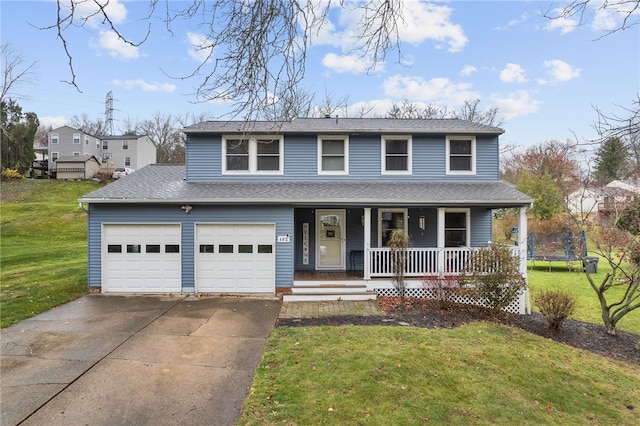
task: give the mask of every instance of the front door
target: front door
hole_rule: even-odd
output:
[[[317,260],[316,264],[318,269],[344,270],[345,268],[345,219],[345,210],[317,210],[317,223],[316,227],[317,231],[317,251]]]

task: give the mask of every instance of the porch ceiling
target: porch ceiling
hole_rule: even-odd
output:
[[[360,205],[364,206],[383,205],[428,205],[441,206],[477,205],[503,207],[530,205],[532,199],[516,190],[511,184],[499,181],[483,182],[462,181],[458,182],[431,182],[427,181],[403,182],[384,180],[360,182],[338,181],[305,182],[295,181],[189,182],[184,180],[184,166],[164,166],[152,165],[144,168],[119,181],[88,194],[79,201],[89,203],[164,203],[168,202],[202,204],[283,204],[306,205]]]

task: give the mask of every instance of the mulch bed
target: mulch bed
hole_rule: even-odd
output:
[[[491,321],[519,328],[569,346],[586,350],[617,360],[640,365],[640,335],[618,330],[616,335],[607,334],[603,325],[594,324],[571,320],[564,321],[559,331],[553,332],[548,329],[547,322],[543,315],[536,313],[529,315],[520,315],[505,313],[493,314],[491,310],[469,305],[453,305],[443,306],[435,301],[424,299],[407,299],[404,307],[399,305],[397,298],[378,298],[386,312],[384,316],[349,315],[345,316],[327,316],[312,318],[290,319],[278,319],[277,327],[288,326],[361,325],[400,325],[429,328],[455,328],[476,321]]]

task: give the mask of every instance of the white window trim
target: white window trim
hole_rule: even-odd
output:
[[[75,145],[80,145],[81,143],[81,137],[80,133],[74,133],[73,136],[72,143]]]
[[[318,175],[349,175],[349,137],[346,135],[319,135],[317,139],[317,171]],[[324,171],[322,168],[322,160],[323,156],[322,147],[322,140],[342,140],[344,144],[344,170],[337,171],[339,170]]]
[[[412,175],[412,136],[408,135],[383,135],[381,138],[381,174],[386,175]],[[386,140],[407,140],[407,170],[386,170]]]
[[[222,137],[222,156],[221,163],[222,169],[222,174],[233,175],[284,175],[284,140],[283,136],[264,135],[254,135],[250,136],[236,135],[226,135]],[[267,170],[257,170],[257,160],[258,156],[257,151],[257,139],[270,139],[279,141],[279,170],[275,170],[271,171]],[[249,161],[249,165],[248,170],[227,170],[227,139],[240,139],[249,141],[248,153]]]
[[[446,214],[449,213],[465,213],[465,217],[466,235],[465,237],[466,241],[466,247],[470,247],[471,231],[471,214],[469,208],[445,208],[444,211],[445,215],[443,218],[442,228],[443,230],[443,237],[446,233],[446,226],[445,228]],[[443,245],[445,242],[443,239]]]
[[[378,237],[377,244],[379,248],[382,248],[382,217],[383,213],[403,213],[404,217],[404,233],[407,238],[409,229],[408,228],[408,209],[404,208],[378,208],[378,220],[377,224],[378,232]]]
[[[52,152],[51,154],[51,158],[52,162],[54,162],[58,160],[59,156],[59,152]],[[55,156],[55,160],[54,158]]]
[[[445,155],[446,169],[446,175],[476,175],[476,136],[456,136],[454,135],[446,137],[446,151]],[[450,170],[450,140],[467,140],[471,142],[471,170],[468,171]]]
[[[127,140],[123,140],[122,143],[122,149],[124,150],[128,150],[129,148],[129,141]]]
[[[57,133],[52,133],[51,136],[51,144],[58,144],[59,142],[59,134]]]
[[[73,156],[79,156],[82,154],[79,152],[73,152]]]

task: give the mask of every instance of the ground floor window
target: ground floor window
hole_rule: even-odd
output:
[[[468,246],[469,218],[468,210],[449,210],[445,212],[444,228],[445,226],[445,247],[464,247]]]
[[[379,219],[379,247],[388,247],[392,236],[394,232],[402,232],[406,237],[407,233],[407,209],[379,209],[378,213]]]

